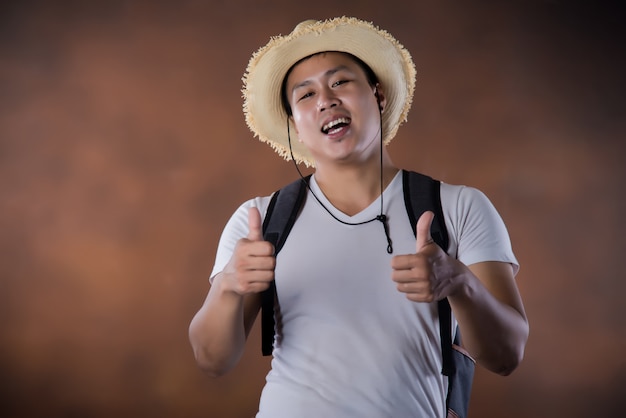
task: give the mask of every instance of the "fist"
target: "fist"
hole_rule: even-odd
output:
[[[416,233],[416,250],[415,254],[400,255],[392,258],[392,279],[395,283],[398,290],[406,295],[409,300],[417,302],[431,302],[445,298],[454,291],[454,269],[456,261],[445,253],[433,240],[430,233],[431,224],[434,218],[434,212],[427,211],[417,220]]]
[[[229,290],[241,295],[261,292],[267,289],[274,278],[275,260],[273,244],[263,240],[261,215],[257,207],[251,207],[248,213],[248,221],[249,231],[247,237],[239,240],[236,245],[231,259],[223,271],[222,283]]]

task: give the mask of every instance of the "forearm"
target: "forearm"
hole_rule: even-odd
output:
[[[474,272],[468,269],[459,290],[449,297],[451,306],[459,323],[464,346],[481,365],[493,372],[503,375],[508,375],[518,366],[523,357],[529,330],[521,300],[500,299],[490,291],[477,277]],[[506,295],[517,294],[516,292],[501,292]],[[480,271],[481,267],[473,269]],[[501,280],[506,284],[506,278]]]
[[[238,362],[243,352],[247,335],[246,326],[244,297],[235,293],[224,290],[219,275],[215,279],[204,303],[191,322],[189,329],[189,337],[198,366],[211,376],[218,376],[227,372]]]

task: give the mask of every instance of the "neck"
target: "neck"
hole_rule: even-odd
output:
[[[381,183],[381,175],[380,158],[376,158],[366,164],[350,165],[319,165],[315,172],[316,181],[326,197],[337,209],[350,216],[358,213],[367,207],[380,196],[382,190],[392,181],[398,170],[392,162],[388,154],[384,151],[382,162],[382,187]]]

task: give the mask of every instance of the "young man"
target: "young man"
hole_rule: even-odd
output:
[[[415,70],[409,53],[392,36],[368,23],[352,18],[339,18],[321,22],[307,21],[298,25],[290,35],[273,38],[252,57],[244,79],[244,111],[249,128],[262,140],[272,145],[283,157],[315,167],[304,205],[280,253],[275,258],[273,245],[263,239],[261,223],[271,197],[260,197],[247,201],[233,214],[221,237],[207,298],[190,325],[190,339],[198,365],[213,377],[225,373],[237,363],[261,304],[260,294],[275,281],[279,305],[272,364],[260,402],[257,418],[330,417],[444,417],[447,379],[441,374],[442,360],[436,301],[447,297],[469,353],[485,368],[503,375],[511,373],[521,361],[528,334],[528,323],[514,279],[518,267],[504,223],[487,198],[476,189],[441,183],[441,200],[449,242],[447,253],[432,241],[429,230],[434,214],[428,211],[419,218],[414,236],[405,207],[400,171],[393,163],[385,147],[406,118],[414,90]]]

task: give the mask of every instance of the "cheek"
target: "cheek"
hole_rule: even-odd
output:
[[[295,123],[300,124],[301,124],[306,120],[306,116],[307,112],[302,110],[302,106],[298,106],[297,108],[293,109],[292,118],[293,118]]]
[[[294,126],[297,130],[300,125],[301,127],[302,121],[302,117],[300,113],[296,112],[294,112],[291,118]]]
[[[304,133],[310,130],[313,125],[313,123],[309,117],[307,112],[294,112],[292,118],[292,125],[298,134]]]

